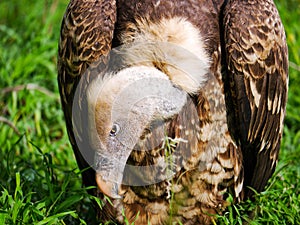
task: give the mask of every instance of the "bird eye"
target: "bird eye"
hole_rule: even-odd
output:
[[[108,134],[112,137],[117,136],[115,135],[119,132],[120,128],[118,124],[113,124],[112,129],[111,127],[110,134]]]

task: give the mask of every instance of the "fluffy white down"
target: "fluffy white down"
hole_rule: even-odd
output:
[[[208,72],[210,64],[210,60],[206,52],[205,53],[204,43],[198,29],[194,25],[183,18],[176,17],[169,19],[164,18],[157,23],[152,23],[146,20],[141,20],[134,24],[127,24],[130,28],[130,32],[123,32],[121,35],[121,40],[125,46],[123,49],[126,55],[127,64],[135,64],[153,65],[166,74],[175,85],[178,86],[188,93],[197,93],[205,84],[208,78]]]

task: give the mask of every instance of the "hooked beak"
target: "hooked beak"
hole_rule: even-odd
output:
[[[97,185],[100,191],[104,194],[114,199],[122,198],[120,191],[121,189],[121,184],[118,184],[118,183],[106,180],[104,180],[101,174],[97,173],[96,174],[96,179]]]
[[[117,154],[113,157],[112,155],[108,156],[97,152],[95,156],[96,168],[96,177],[95,177],[97,185],[100,191],[104,194],[114,199],[121,198],[124,193],[122,193],[121,187],[123,179],[123,176],[126,164],[127,159],[129,156],[131,151],[125,151],[124,154]],[[123,152],[120,151],[116,153]]]

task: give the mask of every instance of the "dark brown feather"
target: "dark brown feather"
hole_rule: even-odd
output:
[[[111,48],[114,28],[116,17],[116,6],[114,1],[87,1],[75,0],[70,2],[64,16],[61,27],[60,38],[58,53],[58,79],[59,89],[61,97],[61,101],[64,112],[69,138],[73,148],[80,169],[84,171],[82,176],[86,186],[95,185],[95,172],[91,169],[86,169],[90,167],[78,149],[77,144],[75,140],[72,122],[72,111],[73,101],[76,89],[81,77],[91,63],[103,59],[98,63],[103,63],[103,71],[108,61],[108,56]],[[87,73],[84,78],[89,82],[90,78]],[[79,102],[75,104],[80,107],[83,102]]]
[[[277,161],[280,142],[282,134],[283,122],[287,97],[288,73],[288,67],[287,48],[284,30],[276,8],[272,1],[244,1],[229,1],[225,7],[223,23],[224,27],[224,59],[225,75],[224,77],[226,85],[225,90],[228,94],[226,101],[232,103],[227,106],[230,124],[229,122],[230,129],[239,145],[242,149],[244,160],[245,186],[249,186],[258,191],[262,191],[268,180],[274,171]]]

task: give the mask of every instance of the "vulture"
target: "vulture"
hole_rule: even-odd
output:
[[[96,187],[91,193],[101,200],[102,206],[98,206],[97,215],[100,222],[147,224],[208,224],[215,223],[214,215],[222,213],[230,203],[228,199],[231,195],[236,203],[252,197],[254,192],[261,192],[274,171],[278,159],[287,99],[288,81],[288,57],[285,32],[277,10],[272,0],[78,0],[70,0],[62,21],[58,54],[58,83],[68,134],[78,165],[81,170],[84,185]]]

